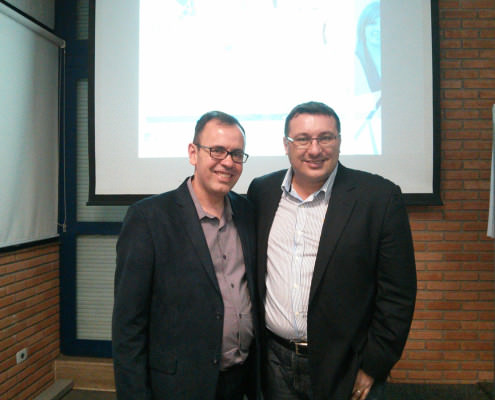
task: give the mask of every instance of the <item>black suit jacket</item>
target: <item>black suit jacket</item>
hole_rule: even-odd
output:
[[[307,322],[309,349],[310,373],[315,399],[329,399],[342,400],[349,399],[357,372],[360,367],[377,380],[384,380],[395,363],[399,360],[408,335],[415,303],[416,277],[413,247],[408,218],[399,187],[379,176],[346,168],[339,164],[322,230],[311,284]],[[265,285],[268,237],[282,192],[281,185],[286,171],[279,171],[254,180],[250,185],[248,196],[253,201],[257,215],[258,255],[258,283],[261,301],[265,298]]]
[[[117,394],[119,399],[214,399],[221,355],[224,306],[209,251],[192,198],[185,181],[178,189],[140,201],[130,207],[124,220],[117,246],[117,266],[115,278],[115,300],[112,325],[113,354]],[[231,192],[229,196],[233,212],[233,217],[242,245],[246,269],[246,276],[253,307],[257,305],[254,273],[255,249],[254,217],[251,206],[247,200]],[[260,331],[256,317],[257,311],[253,309],[253,322],[255,334]],[[255,350],[248,360],[257,359]],[[256,388],[256,382],[250,386]]]

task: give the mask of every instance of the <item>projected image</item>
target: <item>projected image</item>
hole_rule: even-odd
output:
[[[380,5],[378,1],[374,1],[366,6],[365,6],[359,17],[357,25],[356,42],[356,52],[357,60],[355,60],[356,73],[355,80],[355,94],[359,99],[363,98],[368,111],[362,124],[355,133],[355,139],[361,143],[367,142],[367,144],[372,150],[371,154],[380,154],[381,120],[381,40],[380,17]]]
[[[285,156],[282,142],[284,118],[294,105],[311,100],[322,101],[334,108],[341,118],[342,130],[341,153],[351,155],[378,155],[382,153],[380,3],[375,0],[357,0],[345,2],[278,0],[148,0],[140,2],[139,60],[139,158],[184,157],[198,117],[208,110],[221,110],[235,115],[247,129],[247,152],[252,156]]]

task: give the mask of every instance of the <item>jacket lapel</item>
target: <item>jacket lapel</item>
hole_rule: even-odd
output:
[[[264,205],[257,210],[258,214],[257,219],[259,226],[257,230],[259,247],[258,252],[258,282],[261,298],[264,299],[266,292],[267,255],[268,239],[272,224],[281,198],[282,192],[281,185],[286,172],[284,169],[277,177],[275,181],[266,186],[267,188],[266,192],[259,194],[258,198],[263,199]]]
[[[354,208],[356,200],[353,195],[354,185],[348,176],[346,168],[339,164],[337,175],[334,184],[330,200],[323,225],[311,284],[309,302],[311,304],[323,276],[326,270],[330,265],[330,261],[339,239],[350,217]]]
[[[235,197],[229,194],[229,197],[233,213],[233,220],[241,243],[245,267],[245,270],[249,293],[252,300],[252,307],[256,307],[255,279],[254,274],[255,269],[253,256],[255,253],[254,246],[255,248],[255,241],[254,227],[250,232],[249,227],[250,223],[254,225],[254,221],[249,221],[247,216],[243,211],[242,207],[239,207],[238,203],[235,198]]]
[[[176,191],[176,204],[181,209],[177,216],[182,219],[182,224],[192,246],[197,254],[202,265],[215,288],[221,294],[215,272],[214,267],[208,247],[193,201],[190,195],[186,180]]]

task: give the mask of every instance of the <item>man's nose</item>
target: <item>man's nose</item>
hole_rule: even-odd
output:
[[[321,151],[321,146],[319,142],[319,141],[314,138],[311,141],[311,142],[307,151],[311,154],[319,154]]]
[[[233,167],[235,163],[234,162],[232,156],[232,154],[227,154],[227,157],[221,161],[221,164],[226,167],[231,168]]]

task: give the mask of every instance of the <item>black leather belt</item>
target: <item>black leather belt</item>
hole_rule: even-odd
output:
[[[296,353],[297,355],[301,355],[306,356],[308,353],[308,342],[299,340],[291,340],[280,337],[272,332],[270,330],[266,329],[267,334],[269,338],[270,338],[281,345],[287,349],[292,351]]]

